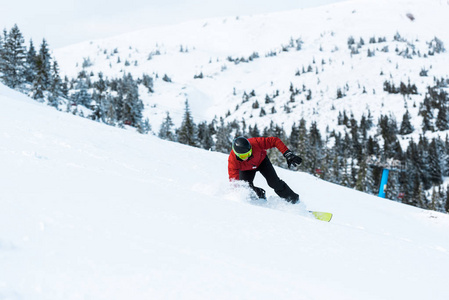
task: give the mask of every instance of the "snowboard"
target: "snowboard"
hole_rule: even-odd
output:
[[[333,214],[331,213],[325,212],[313,211],[309,211],[316,219],[327,222],[330,222],[332,218]]]

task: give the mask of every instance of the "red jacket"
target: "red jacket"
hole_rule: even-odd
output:
[[[239,171],[243,171],[255,169],[260,165],[267,155],[267,149],[273,148],[275,147],[283,154],[288,150],[287,146],[277,137],[258,137],[254,138],[249,138],[248,140],[252,147],[252,156],[248,160],[244,161],[238,159],[232,149],[228,159],[228,171],[230,180],[239,180]]]

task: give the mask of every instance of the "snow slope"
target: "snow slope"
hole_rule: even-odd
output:
[[[74,77],[83,69],[83,61],[88,59],[90,63],[85,65],[84,70],[93,74],[92,80],[96,80],[96,75],[100,72],[109,77],[122,77],[124,73],[132,73],[135,79],[146,73],[154,78],[154,93],[148,94],[144,88],[139,91],[145,106],[145,116],[149,118],[153,131],[157,132],[168,110],[177,128],[180,124],[184,113],[184,102],[188,99],[195,122],[207,121],[231,113],[226,121],[245,119],[247,126],[257,124],[261,130],[272,122],[282,125],[288,133],[293,123],[303,118],[309,123],[316,121],[322,133],[328,125],[332,129],[336,128],[338,114],[343,111],[353,112],[357,121],[369,110],[374,120],[378,120],[381,114],[396,116],[399,123],[407,108],[413,117],[413,125],[418,130],[423,122],[417,112],[428,87],[434,85],[433,78],[448,78],[449,51],[426,57],[429,48],[428,43],[437,36],[449,48],[449,3],[445,0],[353,0],[319,7],[268,14],[201,20],[168,26],[151,28],[107,39],[90,41],[55,50],[54,54],[61,67],[61,73]],[[401,95],[392,95],[383,91],[384,81],[391,81],[398,87],[400,82],[417,84],[419,95],[411,95],[406,101]],[[348,47],[348,38],[353,37],[356,44],[363,38],[365,44],[355,56]],[[295,97],[295,102],[291,103],[289,89],[291,84],[302,92]],[[409,59],[397,54],[407,49],[421,53]],[[246,59],[256,52],[259,57],[247,63],[243,62],[237,64],[229,59]],[[277,90],[280,94],[271,104],[265,104],[265,95],[273,96]],[[253,91],[257,94],[246,103],[242,103],[243,94]],[[288,45],[300,38],[303,43],[300,51]],[[256,99],[267,115],[260,117],[261,109],[251,108]],[[347,96],[337,100],[337,89],[342,89]],[[163,75],[168,75],[173,82],[169,83],[162,80]],[[429,72],[427,77],[419,76],[423,68]],[[394,36],[399,33],[403,41],[394,40]],[[308,101],[306,96],[310,89],[313,98]],[[303,67],[306,71],[310,65],[313,72],[302,73]],[[368,58],[367,51],[375,52],[374,56]],[[378,38],[385,38],[386,42],[377,42]],[[302,72],[300,77],[295,75],[298,70]],[[369,44],[374,36],[376,43]],[[194,79],[201,74],[203,79]],[[277,55],[267,57],[270,52]],[[286,113],[286,106],[292,113]]]
[[[278,198],[257,175],[257,184],[265,188],[269,198],[267,202],[250,202],[245,187],[233,187],[227,180],[227,156],[160,140],[153,136],[141,135],[59,112],[0,85],[0,299],[67,299],[371,299],[448,299],[447,274],[449,267],[449,216],[439,213],[426,211],[369,195],[328,183],[303,173],[277,169],[278,173],[301,197],[302,205],[291,205]],[[334,212],[333,222],[328,223],[315,220],[306,213],[308,209]]]

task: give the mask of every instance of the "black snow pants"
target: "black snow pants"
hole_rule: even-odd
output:
[[[251,187],[254,188],[253,182],[257,171],[259,171],[265,178],[269,186],[281,197],[294,204],[299,201],[299,195],[292,191],[292,189],[282,180],[278,176],[273,166],[268,157],[266,157],[262,162],[257,169],[244,171],[239,171],[239,179],[248,182]]]

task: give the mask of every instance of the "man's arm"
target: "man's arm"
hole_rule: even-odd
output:
[[[302,158],[292,153],[282,141],[277,137],[268,137],[266,138],[261,138],[261,142],[264,148],[265,149],[269,149],[275,147],[281,152],[286,159],[288,164],[288,169],[292,165],[295,167],[301,164],[302,162]]]
[[[282,142],[280,138],[276,137],[264,137],[260,138],[256,138],[259,143],[264,150],[276,147],[283,155],[288,150],[287,146]]]
[[[233,154],[231,154],[228,159],[228,170],[229,178],[231,181],[234,180],[239,180],[239,169],[235,167],[235,163],[232,158],[231,155]]]

